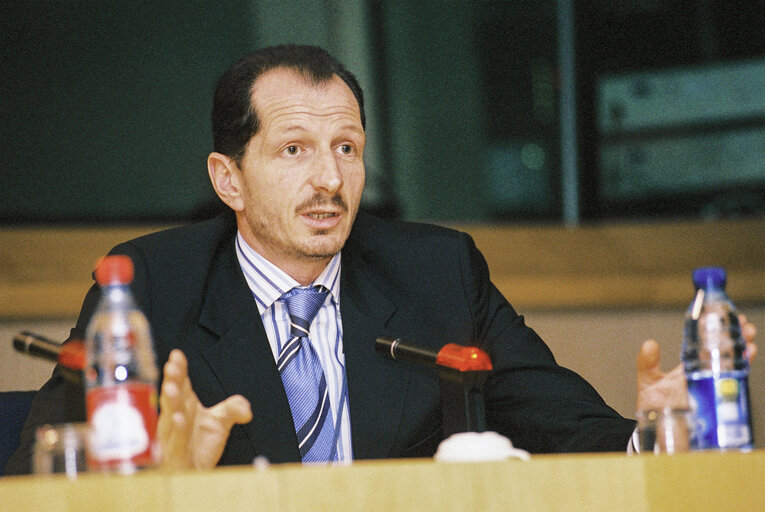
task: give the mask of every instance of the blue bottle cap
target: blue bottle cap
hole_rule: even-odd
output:
[[[693,281],[696,288],[720,288],[724,289],[727,281],[725,269],[720,267],[702,267],[694,270],[693,273]]]

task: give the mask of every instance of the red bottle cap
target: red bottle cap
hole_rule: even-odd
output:
[[[128,256],[122,255],[111,255],[103,258],[97,265],[95,272],[95,277],[98,284],[102,286],[112,284],[127,284],[132,282],[134,274],[134,269],[132,261]]]

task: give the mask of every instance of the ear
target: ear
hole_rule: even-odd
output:
[[[244,208],[244,202],[242,196],[241,171],[233,160],[229,157],[220,153],[214,152],[208,156],[207,166],[208,172],[213,188],[220,199],[234,211],[242,211]]]

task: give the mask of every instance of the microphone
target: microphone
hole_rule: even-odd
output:
[[[462,346],[452,343],[446,344],[437,352],[411,345],[399,338],[388,336],[381,336],[376,339],[375,344],[376,351],[380,354],[394,359],[456,370],[461,372],[476,371],[491,371],[492,365],[489,356],[483,351],[475,347]]]
[[[63,344],[58,343],[43,336],[28,331],[24,331],[13,337],[13,346],[17,351],[58,363],[66,368],[77,371],[82,371],[86,365],[86,354],[85,347],[82,341],[75,339]]]
[[[492,364],[488,354],[476,347],[463,346],[452,343],[444,345],[438,352],[411,345],[399,338],[388,336],[379,336],[375,342],[375,349],[379,354],[397,360],[406,361],[433,366],[438,368],[441,395],[443,432],[445,438],[455,433],[464,432],[482,432],[486,430],[485,408],[483,393],[483,386],[492,368]]]

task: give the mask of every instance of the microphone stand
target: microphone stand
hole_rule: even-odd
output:
[[[485,403],[483,391],[483,387],[489,372],[484,370],[472,371],[461,371],[445,368],[439,370],[441,396],[443,415],[443,435],[445,439],[453,434],[463,432],[482,432],[486,431],[485,410]]]

